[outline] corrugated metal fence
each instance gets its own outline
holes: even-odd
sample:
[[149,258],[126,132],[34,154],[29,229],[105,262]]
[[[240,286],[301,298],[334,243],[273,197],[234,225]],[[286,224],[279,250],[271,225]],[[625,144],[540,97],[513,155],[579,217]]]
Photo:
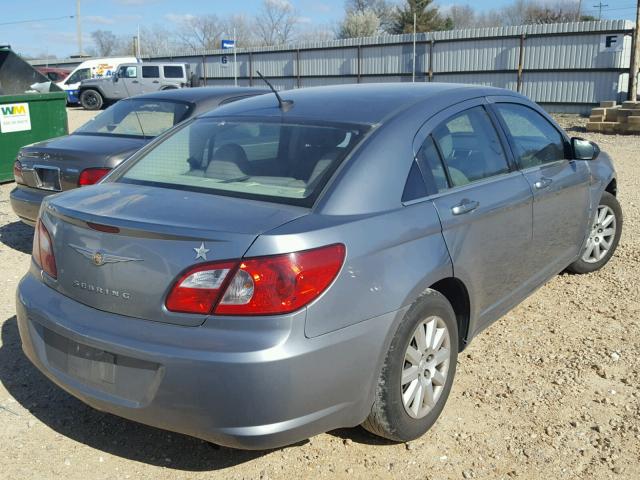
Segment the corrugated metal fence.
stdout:
[[[460,82],[495,86],[519,91],[545,106],[550,111],[585,112],[602,100],[626,100],[633,26],[632,22],[621,20],[485,28],[416,34],[415,82]],[[405,34],[270,47],[237,49],[235,66],[239,85],[256,85],[261,83],[255,72],[260,71],[280,90],[334,84],[375,82],[412,82],[413,54],[413,35]],[[159,57],[144,57],[143,60],[165,60],[187,63],[205,85],[228,85],[234,83],[234,64],[232,50],[214,50],[202,52],[175,52]]]

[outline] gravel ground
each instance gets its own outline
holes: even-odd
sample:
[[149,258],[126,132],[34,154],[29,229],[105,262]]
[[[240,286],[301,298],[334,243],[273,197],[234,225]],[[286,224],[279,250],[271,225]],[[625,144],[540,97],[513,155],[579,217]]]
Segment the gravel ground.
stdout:
[[12,184],[0,186],[0,469],[2,478],[11,479],[130,479],[187,479],[220,478],[242,479],[343,478],[463,479],[476,478],[573,478],[577,479],[640,478],[640,207],[640,137],[583,134],[585,120],[568,116],[559,118],[565,127],[598,143],[614,157],[619,175],[619,195],[625,214],[625,229],[617,254],[603,271],[583,276],[561,274],[475,339],[459,360],[458,374],[448,403],[436,426],[421,439],[407,444],[391,444],[371,436],[360,428],[332,431],[288,448],[259,452],[234,451],[181,435],[146,427],[92,409],[55,387],[28,362],[21,351],[15,316],[14,291],[29,263],[32,229],[20,224],[7,203]]

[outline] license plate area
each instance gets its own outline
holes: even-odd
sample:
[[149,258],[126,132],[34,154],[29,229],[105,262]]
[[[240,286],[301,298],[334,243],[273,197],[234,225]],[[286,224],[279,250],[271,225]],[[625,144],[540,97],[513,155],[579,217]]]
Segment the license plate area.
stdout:
[[61,191],[61,187],[60,168],[54,167],[36,165],[34,168],[36,183],[37,188],[52,191]]
[[159,364],[109,352],[81,343],[72,340],[43,326],[42,336],[47,361],[51,367],[60,372],[79,381],[92,389],[132,402],[137,406],[148,403],[154,396],[160,380],[163,370]]

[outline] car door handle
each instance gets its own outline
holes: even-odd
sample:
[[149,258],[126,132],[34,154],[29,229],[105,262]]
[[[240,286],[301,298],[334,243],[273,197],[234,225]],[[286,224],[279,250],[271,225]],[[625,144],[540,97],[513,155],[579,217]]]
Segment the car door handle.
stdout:
[[542,189],[549,187],[552,184],[553,180],[549,178],[543,177],[534,183],[534,187],[539,190]]
[[151,83],[156,83],[156,84],[161,82],[157,81],[159,80],[155,80]]
[[136,80],[134,80],[130,83],[140,83]]
[[451,209],[453,215],[459,215],[468,213],[478,208],[479,202],[471,200],[465,199]]

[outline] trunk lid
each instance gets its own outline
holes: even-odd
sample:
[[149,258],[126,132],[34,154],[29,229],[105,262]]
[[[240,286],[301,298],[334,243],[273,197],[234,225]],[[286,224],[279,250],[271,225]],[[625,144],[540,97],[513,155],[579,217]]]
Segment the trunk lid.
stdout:
[[[91,307],[101,310],[142,319],[193,326],[202,324],[207,316],[171,313],[164,306],[166,296],[179,274],[188,267],[206,261],[240,259],[258,235],[308,213],[304,208],[170,189],[113,183],[107,183],[75,190],[46,199],[42,217],[52,237],[59,279],[46,282],[61,293]],[[119,233],[110,233],[90,228],[89,223],[118,228]]]
[[114,158],[121,159],[136,151],[149,141],[141,138],[131,138],[112,136],[75,134],[56,138],[21,148],[21,155],[19,159],[23,167],[23,177],[26,185],[30,187],[55,191],[68,190],[78,186],[78,178],[81,171],[87,168],[115,167]]

